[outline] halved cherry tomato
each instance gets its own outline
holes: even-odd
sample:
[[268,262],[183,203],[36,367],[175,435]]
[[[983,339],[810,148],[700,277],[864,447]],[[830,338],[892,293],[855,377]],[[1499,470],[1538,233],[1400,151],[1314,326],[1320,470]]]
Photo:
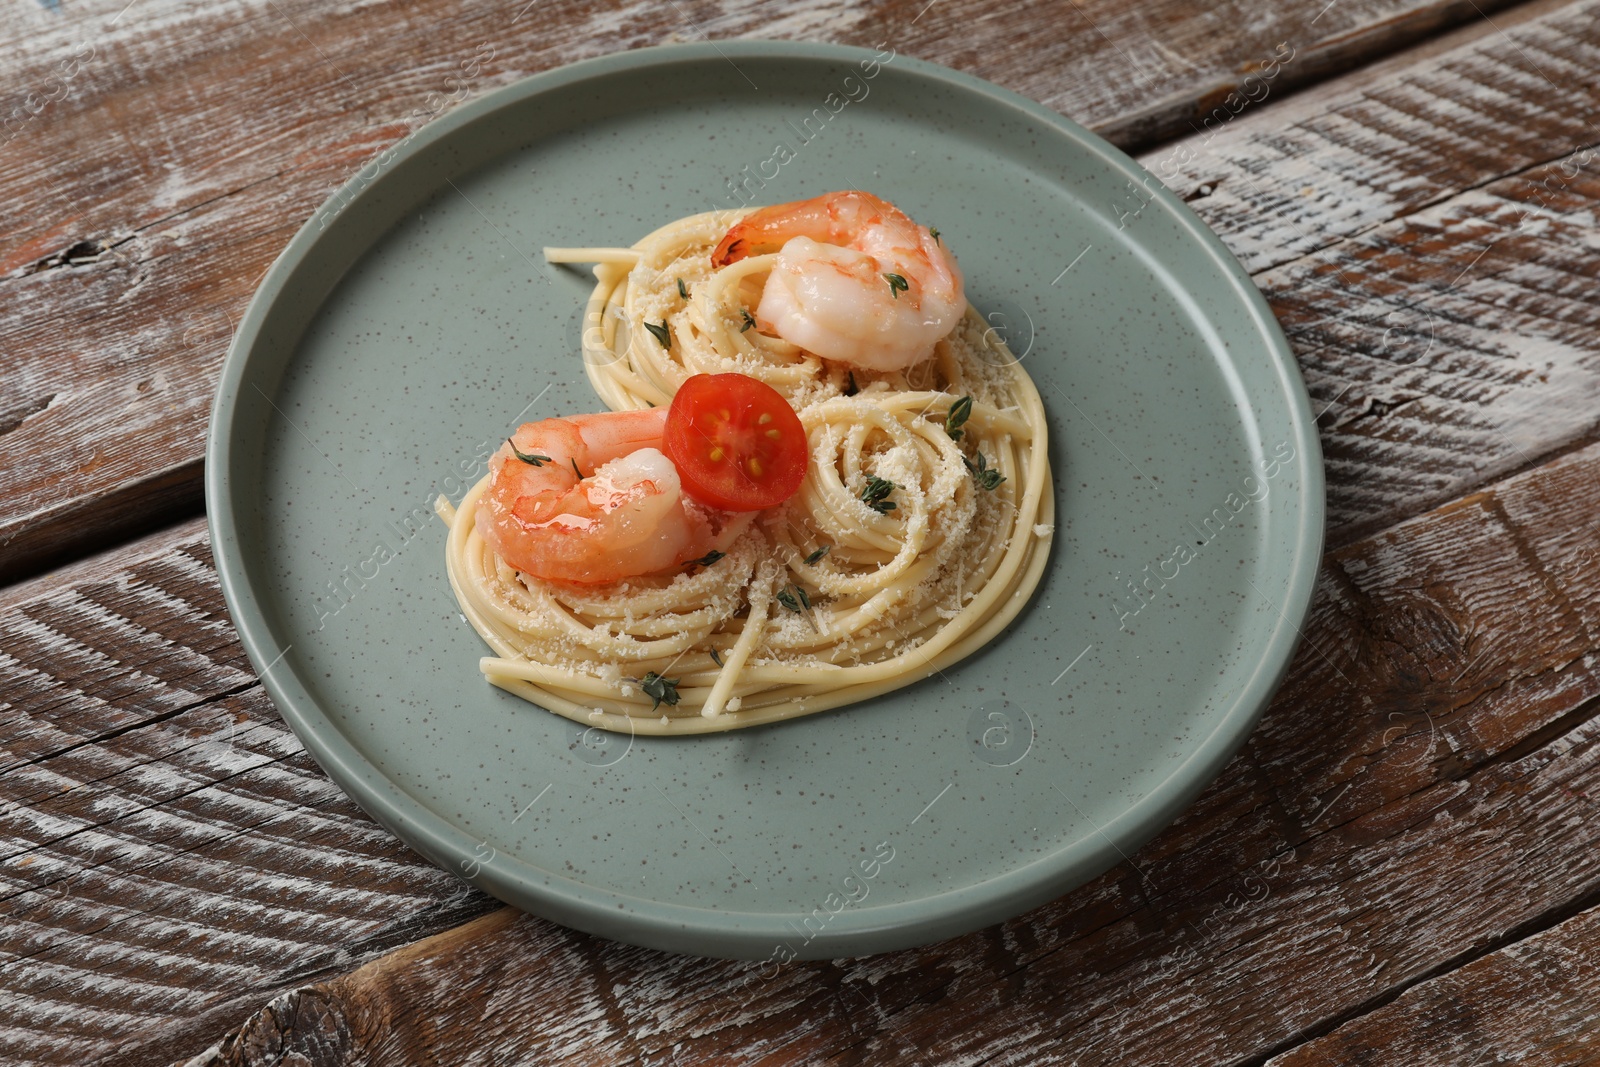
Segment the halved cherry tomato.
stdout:
[[664,451],[677,469],[685,490],[699,502],[726,510],[753,511],[780,505],[798,490],[805,475],[808,451],[804,428],[790,404],[773,387],[741,373],[693,375],[679,388],[671,404],[664,431]]

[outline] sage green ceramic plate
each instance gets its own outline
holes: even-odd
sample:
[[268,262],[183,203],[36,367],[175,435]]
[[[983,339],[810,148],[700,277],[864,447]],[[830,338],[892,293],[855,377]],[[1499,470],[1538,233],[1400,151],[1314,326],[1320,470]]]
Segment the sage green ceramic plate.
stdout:
[[[241,639],[283,715],[326,771],[371,814],[436,863],[523,909],[605,937],[681,952],[774,960],[860,955],[942,939],[1016,915],[1110,868],[1173,819],[1226,764],[1283,676],[1311,598],[1324,518],[1320,456],[1305,392],[1282,334],[1244,271],[1183,205],[1117,150],[1045,108],[981,81],[899,55],[816,45],[733,41],[620,53],[537,76],[457,109],[371,161],[304,226],[266,277],[228,355],[212,419],[206,488],[219,572]],[[457,612],[445,575],[436,494],[459,498],[489,450],[520,421],[598,408],[578,360],[585,274],[543,264],[542,245],[624,245],[674,217],[749,200],[773,203],[851,186],[873,190],[939,230],[960,259],[972,298],[1034,375],[1049,411],[1058,525],[1045,582],[1011,629],[983,652],[938,676],[872,702],[776,726],[679,740],[593,733],[490,687],[476,669],[485,647]]]

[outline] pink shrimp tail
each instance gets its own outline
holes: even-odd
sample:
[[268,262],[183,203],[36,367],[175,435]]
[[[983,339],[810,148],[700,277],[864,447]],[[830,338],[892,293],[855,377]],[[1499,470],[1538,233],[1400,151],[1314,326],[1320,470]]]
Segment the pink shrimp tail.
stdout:
[[821,243],[843,245],[848,244],[850,234],[889,217],[903,220],[908,225],[914,225],[911,220],[891,204],[869,193],[852,190],[825,194],[806,200],[774,205],[758,209],[734,224],[712,252],[712,267],[719,268],[753,255],[776,250],[793,237],[804,236]]

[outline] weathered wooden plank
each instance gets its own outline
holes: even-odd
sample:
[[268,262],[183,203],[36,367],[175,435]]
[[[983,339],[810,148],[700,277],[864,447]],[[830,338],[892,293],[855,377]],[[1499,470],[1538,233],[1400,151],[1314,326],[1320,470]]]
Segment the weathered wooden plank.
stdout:
[[[72,568],[77,581],[52,591],[42,582],[0,597],[0,875],[0,1060],[10,1063],[81,1063],[109,1054],[152,1025],[193,1048],[226,1022],[229,1001],[328,971],[470,918],[492,905],[488,899],[417,857],[365,816],[317,769],[264,696],[226,618],[202,523]],[[196,1017],[209,1008],[220,1013],[215,1023]]]
[[[1343,834],[1316,837],[1235,875],[1232,889],[1206,912],[1186,916],[1159,892],[1150,906],[1105,928],[1059,930],[1067,906],[1051,905],[1018,922],[921,952],[826,964],[795,964],[769,977],[758,966],[668,957],[605,945],[577,965],[595,987],[588,999],[556,999],[548,1011],[517,1011],[504,995],[511,988],[543,1006],[546,992],[571,994],[572,983],[550,980],[583,957],[574,936],[508,910],[335,980],[285,993],[236,1032],[189,1062],[189,1067],[257,1067],[290,1053],[338,1048],[338,1064],[426,1064],[525,1056],[519,1061],[588,1064],[699,1062],[754,1064],[1046,1063],[1183,1064],[1250,1061],[1267,1049],[1259,1022],[1269,1019],[1292,1044],[1294,1021],[1327,1018],[1327,990],[1373,989],[1414,976],[1420,961],[1395,960],[1400,945],[1419,957],[1473,947],[1486,909],[1501,923],[1517,916],[1528,892],[1549,906],[1543,876],[1565,874],[1564,891],[1600,884],[1589,795],[1600,783],[1600,733],[1592,720],[1539,754],[1489,771],[1465,788],[1433,788]],[[1594,1038],[1562,1027],[1595,1018],[1592,922],[1556,951],[1537,938],[1496,954],[1521,960],[1560,951],[1542,964],[1543,988],[1528,989],[1526,974],[1506,975],[1482,990],[1493,1026],[1450,1029],[1450,1044],[1424,1045],[1441,1020],[1426,1008],[1413,1011],[1416,1057],[1384,1055],[1382,1062],[1459,1064],[1482,1062],[1515,1035],[1542,1042],[1550,1063],[1581,1063]],[[1309,1052],[1273,1063],[1362,1062],[1363,1036],[1385,1022],[1360,1019],[1352,1039],[1305,1045]],[[1452,973],[1450,990],[1479,979],[1481,968]],[[1465,872],[1441,886],[1436,871],[1464,861]],[[1561,820],[1565,832],[1548,833],[1545,820]]]
[[[1323,9],[1287,0],[1239,6],[1156,0],[1137,5],[1083,0],[994,12],[984,0],[888,0],[861,6],[837,0],[591,5],[315,5],[304,0],[123,6],[114,0],[94,14],[24,10],[6,48],[8,95],[0,103],[0,342],[0,430],[13,461],[0,474],[0,581],[10,580],[198,506],[205,422],[227,339],[259,277],[296,228],[337,185],[423,118],[528,74],[572,60],[660,40],[761,36],[878,45],[952,65],[1030,95],[1128,144],[1170,135],[1206,114],[1289,41],[1296,58],[1278,70],[1269,90],[1277,95],[1455,22],[1478,17],[1472,0],[1346,0]],[[1477,8],[1496,11],[1506,0],[1477,0]]]
[[1486,20],[1465,44],[1414,63],[1403,56],[1382,66],[1382,75],[1354,74],[1268,108],[1253,108],[1245,96],[1224,103],[1197,124],[1192,134],[1141,156],[1141,161],[1215,228],[1253,274],[1321,249],[1460,193],[1600,143],[1600,127],[1593,118],[1600,93],[1593,74],[1600,68],[1600,28],[1592,0],[1543,9],[1537,18]]
[[66,587],[102,578],[146,560],[167,556],[181,545],[206,540],[207,523],[203,517],[177,523],[128,544],[106,549],[21,581],[0,587],[0,612],[22,604],[41,599]]
[[[1229,772],[1232,784],[1212,790],[1183,824],[1135,859],[1157,885],[1166,889],[1175,877],[1187,895],[1174,895],[1171,923],[1191,922],[1208,936],[1170,942],[1151,916],[1165,907],[1160,891],[1151,891],[1152,904],[1144,906],[1140,879],[1125,869],[1070,897],[1061,915],[1040,914],[949,947],[954,956],[925,956],[929,977],[908,962],[898,971],[874,972],[878,986],[861,977],[830,980],[824,967],[818,993],[812,971],[799,971],[782,997],[730,1002],[723,984],[738,977],[716,969],[677,971],[652,954],[615,949],[618,955],[600,957],[604,979],[585,987],[589,1011],[603,1010],[612,1039],[635,1032],[641,1060],[656,1061],[678,1054],[675,1034],[689,1033],[680,1054],[689,1059],[704,1057],[754,1058],[782,1035],[790,1054],[846,1059],[855,1054],[870,1062],[911,1057],[911,1045],[895,1035],[900,1028],[938,1048],[971,1047],[978,1058],[992,1051],[1002,1061],[1027,1061],[1031,1053],[1023,1042],[997,1043],[984,1035],[976,1014],[964,1017],[972,1033],[957,1041],[927,1018],[936,1002],[963,1001],[968,991],[996,983],[1034,989],[1033,998],[975,1000],[984,1011],[1037,1026],[1054,1011],[1063,1019],[1040,1055],[1077,1055],[1080,1041],[1092,1048],[1097,1024],[1038,997],[1039,983],[1091,994],[1088,1003],[1131,1011],[1137,999],[1115,1000],[1108,987],[1115,975],[1144,976],[1136,991],[1144,1004],[1177,1002],[1178,978],[1199,967],[1200,953],[1237,954],[1264,975],[1278,972],[1261,963],[1274,939],[1305,926],[1300,916],[1317,911],[1314,893],[1296,881],[1297,907],[1284,907],[1244,926],[1228,926],[1246,908],[1254,916],[1259,884],[1277,892],[1277,872],[1267,881],[1273,849],[1295,848],[1294,858],[1277,866],[1293,868],[1312,855],[1298,842],[1324,842],[1366,826],[1378,837],[1349,842],[1349,848],[1388,848],[1395,839],[1386,820],[1417,817],[1417,790],[1448,788],[1459,777],[1475,788],[1487,775],[1514,764],[1529,743],[1543,741],[1551,731],[1565,734],[1588,719],[1594,654],[1593,557],[1582,554],[1597,532],[1579,520],[1593,512],[1595,502],[1582,486],[1597,476],[1587,451],[1568,464],[1553,465],[1556,489],[1534,491],[1534,482],[1516,479],[1507,490],[1474,498],[1433,521],[1453,520],[1430,535],[1419,525],[1403,526],[1387,549],[1380,538],[1351,547],[1329,573],[1312,636],[1358,684],[1363,699],[1329,700],[1308,714],[1299,704],[1280,702],[1249,751]],[[50,903],[24,893],[12,898],[23,915],[40,919],[22,932],[21,951],[41,956],[44,979],[26,986],[29,1015],[48,1037],[31,1030],[7,1050],[44,1048],[54,1062],[80,1062],[107,1041],[148,1040],[153,1029],[167,1028],[212,1004],[219,1012],[240,995],[235,984],[257,978],[224,955],[214,975],[221,979],[208,988],[209,1001],[184,988],[160,988],[140,965],[114,959],[118,930],[142,918],[133,914],[101,928],[77,910],[91,907],[81,902],[58,913],[45,910]],[[258,826],[263,834],[287,833],[282,824],[250,821],[262,798],[293,811],[308,803],[295,790],[317,799],[305,782],[274,778],[288,762],[267,746],[252,759],[267,760],[214,780],[225,783],[185,793],[149,789],[146,779],[113,778],[124,765],[113,759],[59,779],[62,793],[72,782],[107,782],[116,799],[107,803],[129,833],[122,838],[94,892],[115,904],[123,853],[136,862],[148,860],[161,886],[141,885],[140,908],[168,906],[160,921],[133,927],[126,955],[147,961],[157,975],[169,958],[153,954],[172,939],[182,945],[193,932],[161,923],[191,914],[190,882],[204,883],[204,870],[163,874],[170,854],[206,857],[210,848],[240,848],[246,866],[261,844],[252,840]],[[1403,840],[1410,866],[1399,864],[1391,852],[1315,853],[1339,875],[1355,871],[1346,880],[1363,892],[1409,893],[1447,864],[1462,863],[1469,879],[1482,877],[1476,866],[1492,862],[1509,867],[1519,858],[1515,853],[1442,853],[1435,837]],[[1399,957],[1364,986],[1347,978],[1331,984],[1333,1013],[1309,1022],[1287,1011],[1241,1027],[1236,1043],[1266,1050],[1262,1034],[1282,1044],[1337,1017],[1338,1006],[1369,1003],[1371,989],[1391,990],[1441,957],[1415,939],[1392,938],[1377,945]],[[119,680],[86,650],[67,673],[89,675],[79,687],[110,707],[89,709],[103,719],[94,736],[105,749],[115,749],[142,729],[140,715],[161,716],[174,710],[174,704],[135,689],[115,690]],[[185,673],[183,649],[165,648],[151,657],[165,687],[182,688],[202,698],[194,712],[208,711],[215,718],[198,726],[213,736],[230,714],[271,713],[254,706],[240,712],[235,702],[260,698],[255,690],[228,691],[205,671]],[[300,982],[306,973],[297,915],[245,909],[240,912],[244,928],[270,940],[281,923],[285,942],[273,949],[291,963],[260,981],[267,989]],[[1180,1043],[1208,1024],[1182,1016],[1172,1029],[1157,1034],[1136,1030],[1129,1062],[1159,1062],[1188,1047]],[[55,705],[60,686],[41,691],[40,729],[64,730],[74,749],[51,758],[57,764],[87,750],[63,706]],[[1315,695],[1343,684],[1334,671],[1302,663],[1284,699],[1313,705]],[[84,812],[60,798],[60,813],[48,808],[51,784],[36,778],[17,779],[26,789],[20,804],[49,818],[85,818]],[[1495,796],[1479,805],[1440,809],[1477,835],[1499,833]],[[1464,923],[1480,920],[1491,930],[1514,919],[1503,912],[1458,918],[1440,944],[1474,944],[1475,931]],[[1510,817],[1510,832],[1530,851],[1543,847],[1542,828],[1521,808]],[[55,837],[77,869],[98,856],[84,831]],[[1199,985],[1197,995],[1224,1002],[1232,996],[1228,982],[1250,971],[1236,968]],[[201,752],[183,769],[195,783],[230,770]],[[1571,879],[1583,879],[1586,869],[1563,861],[1559,854],[1550,862],[1563,864],[1552,880],[1551,893],[1573,892]],[[606,1011],[602,991],[618,984],[646,987],[613,1013]],[[107,973],[106,985],[82,1001],[95,1007],[75,1013],[74,983],[95,982],[96,967]],[[242,798],[226,797],[215,809],[190,807],[193,826],[183,820],[181,803],[211,804],[236,778],[247,792]],[[153,734],[139,758],[146,763],[180,743]],[[1082,951],[1095,969],[1086,978],[1068,971],[1074,954]],[[1350,670],[1357,655],[1374,659],[1377,681]],[[1427,720],[1436,700],[1451,706],[1442,730]],[[204,837],[204,825],[215,818],[232,836],[214,840]],[[1426,928],[1414,900],[1397,920]],[[344,825],[334,825],[323,838],[329,847],[343,847]],[[116,600],[115,610],[139,613],[153,610],[143,602]],[[231,914],[225,896],[205,903],[211,916]],[[85,968],[74,969],[75,952],[91,947],[98,950]],[[1262,996],[1257,989],[1239,1010],[1245,1013],[1261,1010]],[[546,928],[535,939],[546,953],[559,933]],[[1423,650],[1384,667],[1393,648]],[[1066,954],[1069,960],[1035,971],[1035,960]],[[1368,868],[1390,864],[1395,883],[1384,882]],[[143,802],[156,803],[158,814],[139,819],[134,813]],[[1571,811],[1546,807],[1537,810],[1557,820],[1573,817]],[[1518,904],[1530,909],[1554,907],[1547,896]],[[118,631],[97,614],[105,640],[114,640]],[[740,1012],[771,1013],[771,1022],[753,1023]],[[1309,754],[1311,774],[1301,782],[1298,759]],[[1460,745],[1460,759],[1443,757],[1441,745]],[[192,709],[180,709],[177,715],[147,728],[179,722]],[[1347,897],[1337,897],[1347,919],[1356,905]],[[56,956],[45,955],[45,942],[67,946]],[[1353,481],[1358,476],[1347,469],[1335,471],[1335,479]],[[148,773],[169,782],[167,770],[159,765]],[[1579,792],[1593,789],[1580,779],[1567,780]],[[1535,617],[1508,623],[1503,616],[1520,613]],[[1505,897],[1521,894],[1521,885],[1505,886]],[[125,790],[138,799],[125,807],[120,800]],[[1525,567],[1502,561],[1520,553]],[[125,705],[138,708],[130,720],[120,709]],[[162,851],[169,832],[178,845]],[[565,964],[555,973],[575,981]],[[159,805],[178,804],[169,818]],[[1307,721],[1295,727],[1288,720],[1301,714]],[[1543,794],[1529,803],[1546,804],[1552,797]],[[217,962],[209,954],[190,966]],[[1375,920],[1356,912],[1350,922]],[[1322,994],[1321,983],[1300,986]],[[55,832],[46,820],[38,835]],[[1499,619],[1494,625],[1479,624],[1480,617]],[[229,930],[218,936],[223,943],[237,932]],[[588,962],[593,952],[572,950]],[[1296,941],[1296,953],[1314,950]],[[880,1020],[868,1030],[862,1017]],[[233,647],[234,664],[244,663]],[[1290,262],[1285,271],[1304,268]],[[1539,867],[1529,877],[1544,877]],[[1337,640],[1348,632],[1350,644]]]
[[1556,450],[1591,438],[1600,428],[1600,301],[1594,298],[1594,279],[1600,275],[1600,249],[1590,245],[1600,221],[1600,158],[1581,153],[1470,192],[1258,276],[1282,323],[1295,339],[1303,371],[1320,418],[1325,460],[1331,477],[1330,522],[1338,542],[1384,525],[1422,502],[1435,504]]
[[[1600,774],[1600,445],[1591,446],[1329,555],[1304,646],[1284,689],[1241,754],[1189,812],[1124,865],[1060,900],[1001,926],[926,949],[864,960],[777,968],[673,957],[596,941],[530,918],[455,934],[449,951],[426,948],[404,966],[360,973],[283,1002],[200,1062],[257,1064],[259,1049],[312,1038],[308,1010],[339,1031],[350,1062],[441,1062],[510,1054],[569,1062],[1021,1062],[1189,1063],[1255,1060],[1313,1037],[1409,985],[1499,945],[1510,934],[1600,894],[1600,827],[1589,817]],[[401,1020],[440,1020],[422,1033]],[[569,1017],[597,1021],[574,1029],[560,1023]]]
[[[459,1061],[512,1052],[523,1062],[565,1062],[564,1050],[581,1048],[584,1054],[611,1063],[634,1062],[639,1051],[626,1032],[615,1025],[616,1003],[603,968],[594,964],[585,937],[573,934],[541,937],[536,925],[513,909],[507,908],[400,950],[319,986],[287,991],[209,1054],[201,1062],[279,1063],[300,1055],[314,1063],[362,1064],[411,1061],[415,1050],[439,1046],[438,1035],[450,1035],[449,1046],[462,1050]],[[452,997],[448,986],[465,980],[493,984],[506,967],[505,953],[514,944],[526,950],[529,965],[500,989],[500,1010],[488,1011],[478,997]],[[516,1004],[536,1004],[544,1022],[532,1043],[526,1040],[525,1014]],[[438,1006],[438,1013],[420,1014],[411,1008],[420,1005]]]
[[1600,960],[1594,949],[1600,942],[1600,909],[1592,908],[1560,924],[1406,991],[1394,1002],[1271,1061],[1267,1067],[1312,1067],[1332,1063],[1400,1062],[1417,1067],[1460,1067],[1477,1064],[1514,1063],[1528,1067],[1578,1067],[1600,1061]]
[[1320,93],[1212,129],[1143,158],[1146,164],[1217,229],[1251,269],[1292,339],[1317,410],[1329,474],[1329,527],[1332,544],[1347,541],[1594,436],[1600,429],[1600,312],[1593,279],[1600,274],[1600,126],[1600,6],[1585,2],[1512,27],[1402,71],[1359,79],[1362,88],[1331,100]]

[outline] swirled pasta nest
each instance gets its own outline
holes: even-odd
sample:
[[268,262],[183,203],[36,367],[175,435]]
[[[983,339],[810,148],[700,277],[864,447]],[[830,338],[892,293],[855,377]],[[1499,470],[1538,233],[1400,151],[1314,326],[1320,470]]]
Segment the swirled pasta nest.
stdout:
[[[1031,379],[974,307],[926,361],[903,373],[871,373],[832,363],[747,327],[772,257],[758,255],[713,271],[708,253],[736,216],[714,212],[677,221],[598,264],[583,337],[585,365],[597,392],[613,410],[664,405],[690,374],[740,372],[767,382],[791,400],[805,428],[810,456],[805,483],[787,504],[741,520],[744,527],[722,558],[675,573],[593,587],[531,579],[498,559],[472,526],[482,482],[450,510],[449,573],[463,612],[496,653],[480,664],[489,681],[578,722],[630,733],[681,733],[728,729],[814,713],[908,685],[962,658],[997,635],[1023,606],[1043,571],[1053,524],[1045,413]],[[950,408],[970,396],[970,415],[951,427]],[[667,329],[671,345],[663,345],[646,323]]]

